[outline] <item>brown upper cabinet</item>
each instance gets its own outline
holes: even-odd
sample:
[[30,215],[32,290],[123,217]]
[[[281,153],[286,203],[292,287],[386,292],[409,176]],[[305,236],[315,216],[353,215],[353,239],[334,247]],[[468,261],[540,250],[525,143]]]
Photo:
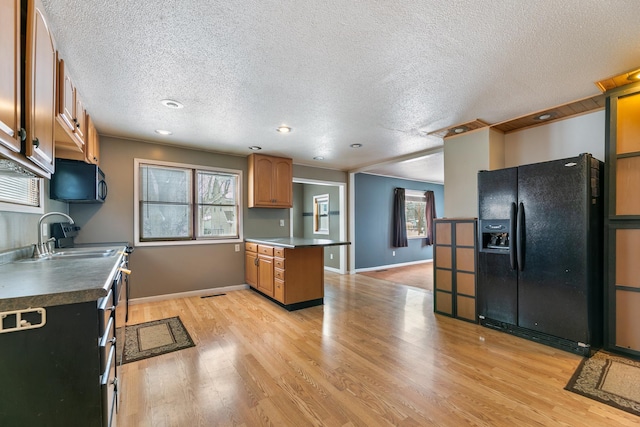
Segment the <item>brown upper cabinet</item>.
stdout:
[[20,68],[20,0],[0,0],[0,7],[0,137],[0,144],[13,152],[21,152],[21,120],[20,95],[21,91]]
[[[37,175],[48,178],[54,169],[54,116],[55,112],[56,70],[55,45],[42,12],[42,7],[39,1],[0,0],[0,156],[13,160]],[[27,8],[26,20],[22,21],[22,8],[25,4]],[[24,110],[21,106],[21,100],[24,96]],[[24,74],[20,71],[24,62]]]
[[85,150],[85,136],[87,132],[86,125],[86,113],[82,99],[70,75],[63,59],[58,59],[58,92],[56,122],[56,148],[58,157],[65,157],[63,151],[76,151],[84,154]]
[[258,154],[250,154],[248,158],[248,204],[249,208],[257,207],[278,208],[292,208],[292,159]]
[[87,131],[87,135],[85,148],[86,150],[85,155],[85,162],[99,165],[99,137],[97,131],[89,114],[86,115]]
[[26,45],[25,112],[26,138],[24,150],[26,157],[49,173],[54,173],[54,152],[55,130],[54,126],[56,82],[56,53],[55,44],[42,11],[42,6],[39,0],[28,3]]

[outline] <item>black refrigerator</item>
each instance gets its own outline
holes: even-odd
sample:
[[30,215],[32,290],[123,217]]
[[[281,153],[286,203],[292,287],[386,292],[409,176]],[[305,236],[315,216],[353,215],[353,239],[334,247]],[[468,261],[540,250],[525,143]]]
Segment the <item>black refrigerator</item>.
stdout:
[[478,233],[477,307],[480,324],[586,356],[602,345],[603,313],[603,199],[602,195],[603,163],[588,154],[583,154],[577,157],[478,173],[479,222]]

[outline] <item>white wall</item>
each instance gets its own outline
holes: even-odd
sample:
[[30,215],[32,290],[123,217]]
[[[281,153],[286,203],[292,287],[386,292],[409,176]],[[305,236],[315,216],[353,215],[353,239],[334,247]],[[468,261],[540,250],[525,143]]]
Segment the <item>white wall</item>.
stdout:
[[605,111],[601,110],[568,119],[511,133],[505,135],[505,167],[509,167],[577,156],[582,153],[590,153],[599,160],[604,161],[605,143]]
[[444,141],[444,211],[443,217],[477,217],[477,171],[490,169],[490,128],[486,128],[449,138]]

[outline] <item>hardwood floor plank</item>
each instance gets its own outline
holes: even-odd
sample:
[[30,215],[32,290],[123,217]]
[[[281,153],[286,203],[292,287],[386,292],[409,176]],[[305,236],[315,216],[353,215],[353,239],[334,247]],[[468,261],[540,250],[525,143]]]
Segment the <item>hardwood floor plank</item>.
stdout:
[[578,356],[473,324],[433,313],[433,293],[425,290],[364,276],[325,274],[325,305],[289,312],[252,291],[241,290],[210,298],[186,298],[130,306],[129,325],[179,315],[197,346],[125,365],[119,368],[121,399],[117,419],[119,427],[272,426],[526,426],[631,426],[640,424],[640,418],[562,389],[582,359]]

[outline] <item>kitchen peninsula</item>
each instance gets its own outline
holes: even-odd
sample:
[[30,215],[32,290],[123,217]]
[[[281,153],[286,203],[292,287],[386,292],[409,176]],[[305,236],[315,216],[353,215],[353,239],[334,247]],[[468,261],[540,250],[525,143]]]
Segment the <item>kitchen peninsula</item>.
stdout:
[[265,296],[290,311],[323,304],[324,292],[324,247],[331,246],[347,245],[351,242],[322,239],[311,239],[294,237],[284,238],[247,238],[245,245],[245,281],[254,290]]

